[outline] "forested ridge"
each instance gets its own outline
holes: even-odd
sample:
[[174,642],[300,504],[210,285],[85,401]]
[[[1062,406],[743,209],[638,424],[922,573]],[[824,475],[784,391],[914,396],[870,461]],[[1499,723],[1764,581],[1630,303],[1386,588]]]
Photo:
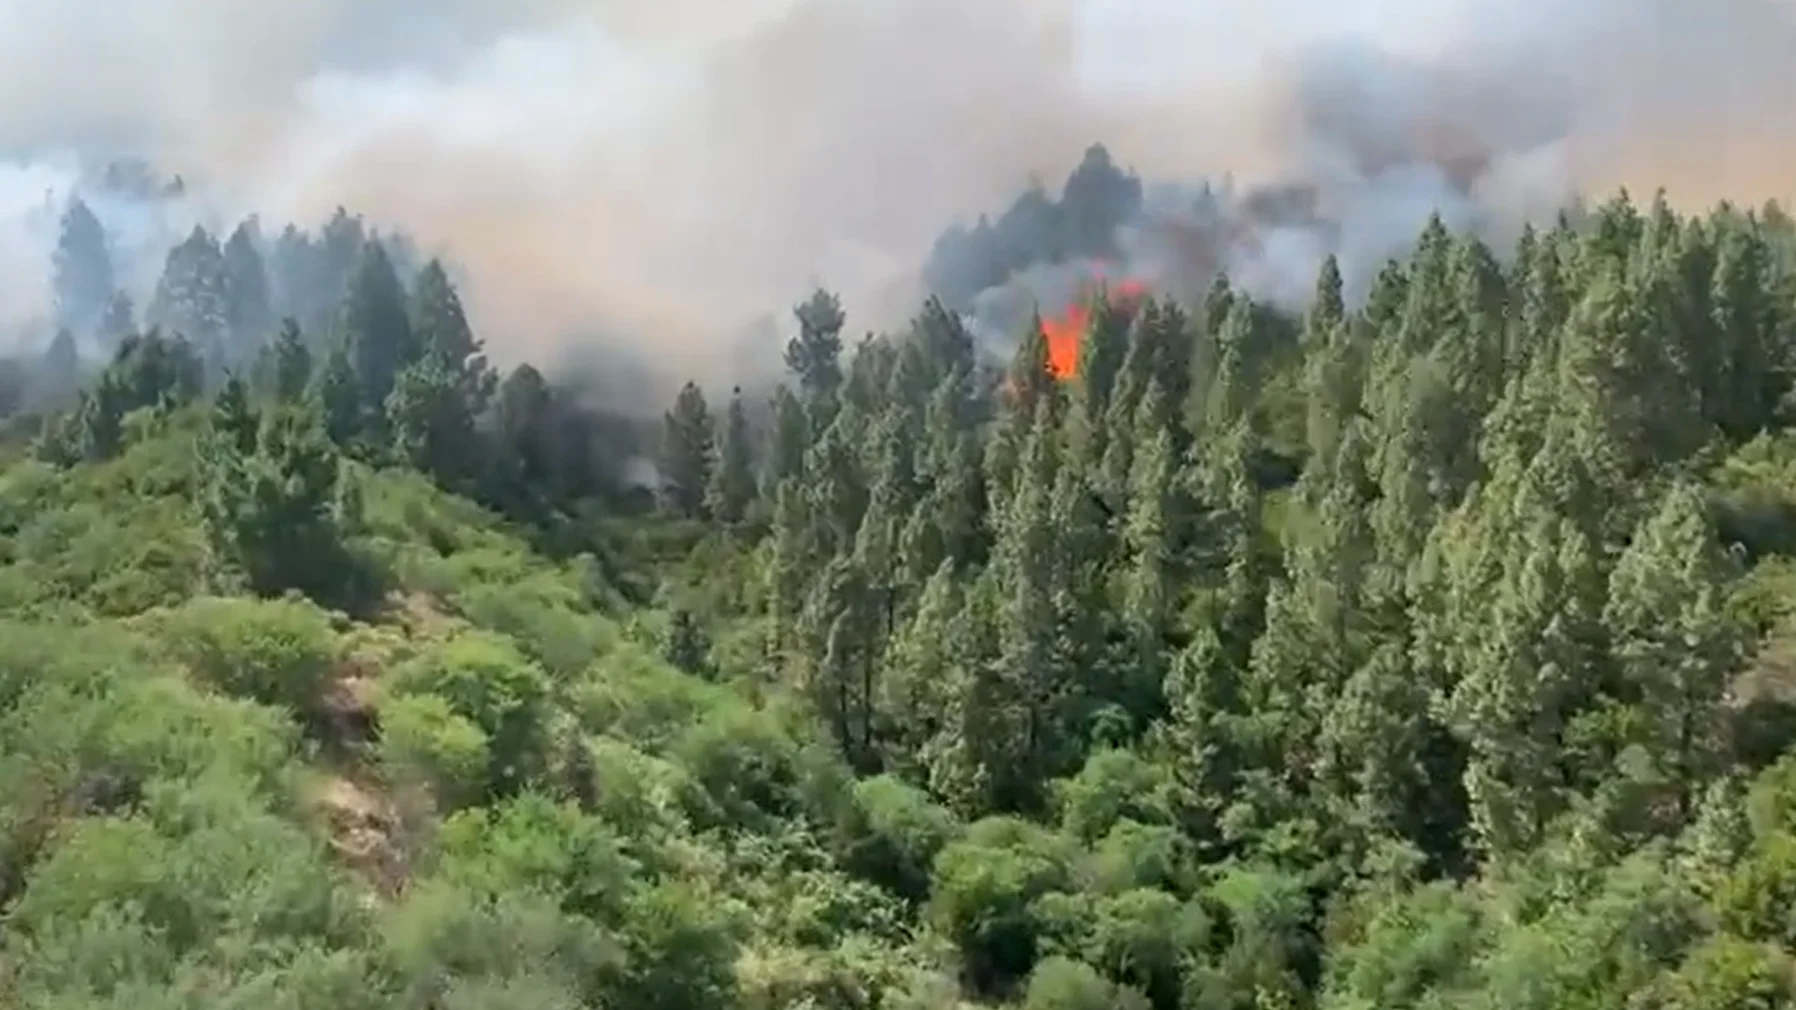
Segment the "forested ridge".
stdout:
[[[417,267],[361,233],[333,311],[249,298],[196,237],[151,325],[72,314],[51,353],[10,362],[0,500],[0,1006],[382,1010],[1025,1007],[1029,1010],[1743,1010],[1796,1005],[1796,223],[1774,205],[1689,216],[1621,194],[1499,251],[1434,219],[1353,307],[1331,259],[1300,316],[1259,303],[1220,276],[1201,303],[1095,297],[1071,378],[1056,375],[1039,319],[1006,364],[991,362],[950,305],[931,299],[903,331],[851,340],[846,306],[822,290],[795,309],[784,383],[771,395],[684,387],[648,439],[566,377],[492,368],[442,265]],[[656,459],[652,491],[626,479],[639,441]],[[108,350],[91,369],[73,348],[81,330]]]

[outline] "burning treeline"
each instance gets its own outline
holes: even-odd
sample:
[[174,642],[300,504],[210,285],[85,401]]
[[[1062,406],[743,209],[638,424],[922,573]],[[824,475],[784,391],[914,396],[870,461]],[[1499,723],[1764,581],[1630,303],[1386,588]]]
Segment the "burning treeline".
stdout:
[[[1457,73],[1346,48],[1300,62],[1285,98],[1267,111],[1281,166],[1277,174],[1242,186],[1232,180],[1153,183],[1118,165],[1102,145],[1092,145],[1055,195],[1036,182],[1000,214],[951,228],[939,238],[924,271],[924,282],[998,350],[1014,342],[1032,311],[1043,314],[1058,371],[1072,366],[1083,307],[1094,287],[1118,276],[1161,297],[1189,303],[1199,300],[1221,274],[1234,288],[1285,311],[1302,310],[1324,259],[1335,257],[1349,301],[1358,301],[1388,258],[1403,256],[1431,215],[1439,214],[1448,227],[1473,232],[1496,248],[1509,248],[1525,221],[1541,221],[1574,206],[1576,192],[1566,159],[1572,123],[1521,100],[1507,77]],[[1130,295],[1113,282],[1111,295]]]
[[1099,306],[1131,314],[1147,291],[1145,282],[1128,277],[1110,284],[1101,271],[1095,279],[1082,286],[1078,296],[1054,315],[1042,317],[1041,324],[1047,349],[1048,369],[1055,378],[1064,381],[1073,379],[1077,374],[1080,347],[1092,322],[1093,314]]
[[1002,355],[1037,318],[1048,349],[1049,369],[1057,378],[1070,379],[1077,371],[1079,350],[1097,301],[1131,314],[1145,294],[1186,302],[1200,300],[1219,274],[1229,273],[1239,287],[1275,303],[1291,301],[1260,264],[1270,258],[1289,258],[1292,235],[1311,239],[1296,262],[1279,264],[1278,269],[1311,279],[1333,237],[1332,225],[1319,214],[1316,188],[1294,185],[1261,187],[1237,196],[1233,186],[1165,187],[1150,197],[1137,177],[1118,168],[1103,145],[1093,145],[1068,178],[1057,200],[1038,185],[1025,192],[996,221],[982,216],[972,228],[952,227],[941,236],[923,273],[926,285],[962,316],[991,351]]

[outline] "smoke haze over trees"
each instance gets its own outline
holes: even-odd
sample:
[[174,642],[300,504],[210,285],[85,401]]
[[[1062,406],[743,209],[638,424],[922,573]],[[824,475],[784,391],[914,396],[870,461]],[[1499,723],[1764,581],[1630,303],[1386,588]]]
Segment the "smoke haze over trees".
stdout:
[[[116,156],[136,156],[185,183],[172,200],[162,176],[120,178],[112,196],[87,199],[114,239],[117,283],[147,310],[167,252],[200,223],[223,245],[239,220],[258,212],[271,243],[288,220],[316,229],[340,204],[450,263],[500,360],[548,360],[565,347],[608,346],[723,384],[763,358],[751,348],[783,341],[784,305],[821,282],[875,328],[900,324],[920,297],[919,270],[944,223],[999,212],[1033,174],[1064,172],[1096,138],[1143,177],[1160,222],[1193,215],[1192,191],[1233,171],[1239,187],[1295,182],[1318,190],[1317,213],[1338,235],[1301,220],[1244,254],[1255,291],[1300,295],[1324,252],[1339,253],[1350,290],[1360,290],[1438,205],[1454,223],[1481,219],[1507,243],[1521,217],[1548,219],[1569,196],[1626,183],[1688,203],[1786,196],[1796,89],[1785,70],[1795,37],[1784,0],[1713,4],[1681,0],[1274,2],[1230,5],[1111,0],[761,0],[753,3],[491,2],[354,4],[322,0],[291,10],[170,0],[27,0],[9,7],[0,40],[0,280],[5,326],[54,318],[48,270],[66,194]],[[1160,205],[1151,191],[1164,182],[1182,188]]]

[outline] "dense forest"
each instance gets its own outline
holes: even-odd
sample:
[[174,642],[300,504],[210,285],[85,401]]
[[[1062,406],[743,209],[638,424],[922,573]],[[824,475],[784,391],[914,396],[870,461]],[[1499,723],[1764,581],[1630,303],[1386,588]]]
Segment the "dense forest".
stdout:
[[[175,253],[147,321],[79,263],[88,225],[71,205],[58,264],[62,338],[5,368],[0,485],[0,1005],[23,1008],[413,1010],[1021,1007],[1027,1010],[1759,1010],[1796,1004],[1796,227],[1776,205],[1687,215],[1621,194],[1499,250],[1433,220],[1353,305],[1331,259],[1299,316],[1260,303],[1219,274],[1200,303],[1094,293],[1070,369],[1057,368],[1040,319],[994,364],[945,292],[901,331],[847,341],[845,306],[821,290],[795,309],[784,384],[770,395],[684,387],[650,438],[529,365],[496,374],[441,264],[411,265],[345,215],[307,261],[341,275],[284,296],[251,242],[196,236]],[[1040,258],[1104,252],[1065,236],[1109,232],[1069,194],[1026,197],[1062,238]],[[999,256],[994,278],[1024,261],[986,226],[942,255]],[[655,458],[652,488],[628,480],[639,441]]]

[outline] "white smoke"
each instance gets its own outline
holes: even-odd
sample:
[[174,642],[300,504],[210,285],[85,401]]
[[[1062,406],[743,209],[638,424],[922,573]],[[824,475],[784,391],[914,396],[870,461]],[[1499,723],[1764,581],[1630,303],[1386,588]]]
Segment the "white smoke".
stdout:
[[[747,332],[767,344],[812,283],[842,291],[853,331],[898,321],[916,306],[916,269],[948,220],[1003,205],[1032,174],[1059,174],[1096,140],[1151,179],[1195,179],[1234,169],[1245,180],[1301,181],[1314,187],[1332,232],[1299,225],[1270,228],[1226,255],[1232,269],[1278,297],[1300,297],[1324,249],[1367,264],[1408,240],[1429,211],[1488,222],[1517,220],[1577,189],[1664,185],[1691,199],[1782,197],[1796,174],[1796,35],[1786,0],[1378,0],[1374,2],[1157,0],[381,0],[11,0],[0,7],[0,152],[18,152],[0,171],[0,322],[41,318],[47,309],[45,190],[64,194],[78,176],[69,157],[137,153],[193,182],[187,202],[157,208],[97,207],[139,286],[161,266],[156,248],[201,219],[225,227],[253,209],[269,220],[321,221],[338,203],[405,230],[466,268],[475,319],[500,359],[543,358],[575,341],[627,346],[675,370],[706,373],[732,362],[777,360],[774,348],[734,348]],[[1468,149],[1496,152],[1467,188],[1450,185],[1438,162]]]
[[6,336],[26,328],[40,327],[47,316],[51,261],[50,252],[56,240],[59,210],[57,194],[68,192],[74,175],[46,161],[17,164],[0,163],[0,349],[4,349]]

